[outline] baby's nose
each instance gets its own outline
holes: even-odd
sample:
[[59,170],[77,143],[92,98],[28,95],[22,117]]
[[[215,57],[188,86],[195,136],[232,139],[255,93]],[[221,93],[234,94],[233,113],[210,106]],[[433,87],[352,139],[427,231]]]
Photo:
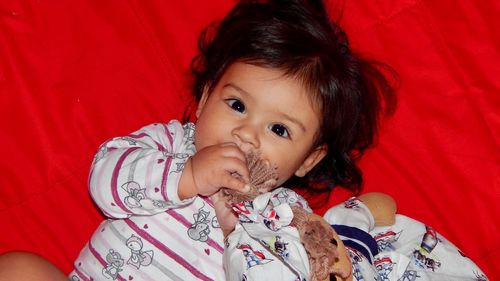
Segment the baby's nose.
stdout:
[[251,150],[258,149],[260,145],[258,129],[253,126],[248,125],[244,126],[243,125],[234,129],[232,133],[235,141],[243,152],[250,152]]

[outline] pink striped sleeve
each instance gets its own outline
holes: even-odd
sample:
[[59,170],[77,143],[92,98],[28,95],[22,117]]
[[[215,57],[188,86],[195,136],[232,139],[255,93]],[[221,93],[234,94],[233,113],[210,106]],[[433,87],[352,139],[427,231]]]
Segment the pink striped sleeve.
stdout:
[[95,202],[107,216],[115,218],[126,218],[132,215],[150,215],[162,212],[168,209],[188,204],[192,200],[180,201],[177,195],[177,186],[186,160],[193,154],[192,147],[192,138],[185,136],[185,130],[179,122],[173,121],[168,124],[153,124],[145,127],[127,136],[114,138],[104,144],[96,155],[89,179],[89,188]]

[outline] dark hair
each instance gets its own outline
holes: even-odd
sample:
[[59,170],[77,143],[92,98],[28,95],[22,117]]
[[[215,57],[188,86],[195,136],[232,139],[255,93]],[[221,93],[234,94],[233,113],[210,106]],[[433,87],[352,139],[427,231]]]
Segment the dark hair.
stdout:
[[285,185],[294,188],[301,187],[311,191],[331,190],[334,186],[339,185],[357,193],[361,190],[362,174],[355,162],[373,142],[377,132],[379,120],[382,113],[392,114],[396,102],[393,88],[381,69],[391,70],[387,66],[360,58],[350,50],[346,34],[338,25],[330,20],[322,1],[277,0],[275,1],[240,1],[219,24],[207,27],[199,38],[199,54],[192,60],[193,90],[196,100],[199,101],[205,89],[211,92],[228,67],[236,61],[282,70],[287,75],[300,80],[313,94],[312,101],[316,101],[322,114],[320,129],[316,144],[326,144],[329,152],[324,159],[303,178],[292,177]]

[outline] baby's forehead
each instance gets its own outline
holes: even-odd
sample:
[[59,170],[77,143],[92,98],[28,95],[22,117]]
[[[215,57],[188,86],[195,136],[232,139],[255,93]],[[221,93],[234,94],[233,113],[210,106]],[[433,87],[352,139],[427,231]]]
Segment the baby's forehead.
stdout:
[[320,79],[313,74],[317,72],[314,66],[306,66],[304,62],[304,66],[300,67],[285,66],[281,67],[269,67],[281,73],[281,77],[295,81],[298,87],[302,88],[302,91],[308,99],[311,104],[316,110],[320,110],[322,106],[323,101],[321,98],[321,90],[324,90],[328,85],[322,85],[324,79]]
[[[287,80],[293,81],[296,86],[299,87],[310,96],[312,102],[318,102],[318,93],[319,89],[326,86],[320,84],[324,81],[319,81],[318,77],[314,78],[316,71],[311,65],[310,67],[306,66],[300,67],[293,64],[289,65],[286,64],[277,66],[272,64],[261,61],[240,61],[238,60],[228,65],[220,75],[221,77],[219,81],[225,76],[236,73],[239,76],[241,71],[255,70],[256,69],[267,70],[264,78],[270,80],[286,79]],[[248,67],[241,67],[246,66]]]
[[[312,105],[317,106],[321,104],[321,100],[318,93],[321,86],[317,80],[312,78],[312,73],[307,69],[291,69],[284,66],[275,66],[260,62],[241,62],[237,61],[228,67],[223,75],[225,77],[229,77],[229,79],[235,79],[240,80],[244,76],[249,78],[251,83],[258,82],[271,82],[262,84],[267,87],[275,87],[286,84],[290,91],[302,93]],[[244,89],[251,91],[255,88],[254,85],[249,85]],[[257,81],[252,81],[254,79]]]

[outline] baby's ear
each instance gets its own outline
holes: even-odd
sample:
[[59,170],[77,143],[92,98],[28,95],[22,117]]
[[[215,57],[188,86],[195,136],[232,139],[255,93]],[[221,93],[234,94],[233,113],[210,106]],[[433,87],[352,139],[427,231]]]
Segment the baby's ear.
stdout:
[[297,177],[301,177],[305,176],[308,172],[326,156],[328,149],[326,145],[322,144],[313,149],[305,159],[300,167],[296,170],[295,174]]

